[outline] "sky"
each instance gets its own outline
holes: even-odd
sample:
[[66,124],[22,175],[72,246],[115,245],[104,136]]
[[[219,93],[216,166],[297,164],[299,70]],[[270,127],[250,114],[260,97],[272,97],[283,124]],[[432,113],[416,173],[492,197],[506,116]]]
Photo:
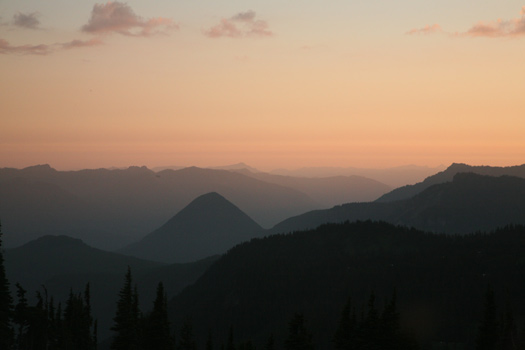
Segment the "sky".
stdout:
[[382,168],[410,164],[436,166],[460,162],[476,165],[503,166],[525,164],[525,1],[509,0],[383,0],[358,1],[344,0],[242,0],[142,1],[0,0],[0,167],[22,167],[46,163],[60,170],[134,165],[159,166],[214,166],[244,162],[263,170],[317,166]]

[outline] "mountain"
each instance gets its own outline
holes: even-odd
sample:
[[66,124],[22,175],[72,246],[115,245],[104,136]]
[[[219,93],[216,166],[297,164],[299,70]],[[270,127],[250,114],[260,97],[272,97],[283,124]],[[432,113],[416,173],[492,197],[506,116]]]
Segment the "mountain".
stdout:
[[512,223],[517,224],[525,223],[525,179],[507,176],[496,177],[479,175],[471,173],[458,173],[453,177],[452,182],[443,183],[429,187],[410,199],[390,202],[351,203],[324,210],[317,210],[287,219],[271,229],[272,233],[286,232],[314,228],[324,223],[363,220],[383,220],[390,223],[415,227],[419,229],[448,234],[473,232],[479,230],[489,230]]
[[233,202],[258,223],[264,227],[270,227],[290,216],[321,207],[322,206],[305,194],[294,189],[262,181],[233,171],[196,168],[198,167],[190,167],[176,171],[166,170],[156,174],[172,191],[179,203],[186,203],[181,207],[172,207],[172,213],[182,209],[186,205],[198,196],[211,192],[218,192]]
[[407,199],[419,193],[433,185],[439,184],[452,181],[455,175],[459,173],[472,173],[491,176],[501,176],[505,175],[525,178],[525,164],[517,166],[503,167],[477,166],[472,166],[465,164],[454,163],[445,170],[434,175],[427,177],[424,181],[411,185],[403,186],[381,196],[377,201],[380,202],[389,202],[399,200]]
[[260,172],[259,170],[248,165],[242,162],[239,163],[230,165],[222,166],[209,167],[210,169],[221,170],[244,170],[248,171],[252,173],[256,173]]
[[98,319],[99,340],[109,336],[119,291],[122,286],[128,266],[131,268],[134,280],[138,287],[141,308],[144,312],[151,310],[157,284],[162,281],[169,298],[178,293],[185,287],[195,282],[218,257],[212,257],[192,263],[168,265],[110,252],[100,250],[89,246],[80,240],[65,236],[44,236],[14,249],[6,249],[4,255],[6,272],[12,288],[12,295],[16,295],[15,284],[20,283],[28,292],[27,296],[32,304],[36,291],[47,292],[49,296],[53,296],[55,303],[65,303],[71,289],[74,293],[83,291],[88,282],[90,285],[93,316]]
[[408,331],[419,340],[422,349],[445,348],[448,342],[458,348],[473,348],[474,339],[482,314],[485,293],[488,283],[494,289],[500,311],[506,305],[511,305],[517,322],[525,321],[525,295],[523,249],[525,242],[525,226],[509,227],[490,234],[469,235],[458,237],[432,234],[379,222],[368,222],[323,225],[314,230],[284,235],[276,235],[250,241],[237,246],[224,255],[195,282],[170,301],[169,307],[172,323],[180,325],[184,317],[191,316],[199,344],[203,344],[210,329],[217,343],[227,339],[231,326],[237,342],[251,339],[257,348],[263,347],[270,334],[274,336],[276,344],[283,344],[287,331],[287,323],[296,312],[303,313],[318,349],[333,349],[331,341],[344,305],[349,297],[357,317],[364,311],[372,291],[376,297],[376,308],[381,309],[385,299],[397,291],[397,307],[400,313],[402,329]]
[[209,256],[224,253],[236,244],[262,235],[265,230],[237,207],[217,193],[213,192],[201,196],[197,198],[158,229],[152,232],[138,242],[132,244],[122,250],[123,253],[147,259],[168,262],[189,262]]
[[166,170],[156,173],[145,167],[130,167],[126,169],[100,169],[73,171],[57,171],[46,164],[22,169],[0,168],[0,217],[4,226],[4,242],[6,247],[18,246],[40,236],[62,234],[80,238],[94,246],[105,249],[117,249],[141,238],[147,233],[156,229],[198,196],[211,192],[218,192],[231,199],[259,223],[268,228],[287,218],[322,206],[305,194],[294,189],[266,182],[226,170],[202,169],[193,167],[177,170]]
[[378,181],[357,175],[348,176],[316,177],[315,178],[297,177],[278,175],[260,172],[254,173],[244,169],[236,171],[246,175],[268,183],[272,183],[297,190],[305,194],[326,208],[345,203],[354,202],[366,202],[375,200],[392,188]]
[[41,236],[51,233],[58,235],[71,235],[82,239],[91,244],[95,244],[108,249],[114,248],[120,244],[121,238],[110,229],[91,218],[104,218],[109,222],[106,212],[94,204],[54,184],[23,178],[14,178],[0,182],[0,215],[5,233],[4,238],[5,246],[17,246]]
[[294,170],[281,169],[277,169],[270,172],[272,174],[299,177],[323,177],[346,176],[361,176],[376,180],[389,186],[395,188],[409,184],[413,184],[423,180],[427,177],[435,174],[445,168],[443,166],[433,167],[410,165],[394,167],[389,168],[377,169],[350,167],[306,167]]

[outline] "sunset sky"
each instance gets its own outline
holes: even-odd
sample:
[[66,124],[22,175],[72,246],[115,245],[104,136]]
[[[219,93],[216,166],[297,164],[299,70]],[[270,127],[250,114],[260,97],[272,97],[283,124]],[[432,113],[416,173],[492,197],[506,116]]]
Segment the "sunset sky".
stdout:
[[0,0],[0,167],[21,167],[46,163],[60,170],[135,165],[157,166],[174,165],[210,166],[244,162],[263,170],[309,166],[350,166],[379,168],[409,164],[435,166],[459,161],[475,165],[513,165],[525,163],[525,0],[401,0],[397,1],[305,0],[239,0],[145,1],[109,2],[58,0]]

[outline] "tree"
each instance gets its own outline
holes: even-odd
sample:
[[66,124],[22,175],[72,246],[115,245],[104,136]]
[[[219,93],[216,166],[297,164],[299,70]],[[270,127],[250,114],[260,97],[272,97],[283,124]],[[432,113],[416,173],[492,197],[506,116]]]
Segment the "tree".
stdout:
[[293,317],[289,323],[288,330],[288,336],[285,341],[285,349],[290,350],[313,350],[314,348],[312,338],[312,333],[306,328],[305,321],[303,314],[299,313],[295,313]]
[[333,341],[336,349],[341,350],[351,349],[352,345],[353,338],[355,337],[356,320],[355,313],[352,313],[351,298],[348,298],[347,302],[344,307],[339,321],[338,327],[335,333]]
[[170,335],[170,331],[167,310],[167,297],[162,282],[159,282],[157,287],[156,298],[154,302],[153,309],[146,319],[145,332],[145,341],[147,344],[147,348],[153,350],[169,350],[173,348],[173,343]]
[[486,292],[483,318],[481,324],[478,329],[478,335],[476,339],[476,350],[494,350],[498,342],[499,326],[497,321],[495,300],[494,293],[489,285]]
[[188,317],[187,316],[181,328],[180,333],[180,337],[178,348],[178,350],[196,350],[196,344],[193,333],[193,327],[191,321],[192,320]]
[[10,324],[11,315],[12,311],[13,303],[9,288],[9,282],[6,275],[4,264],[4,260],[2,246],[2,240],[1,221],[0,224],[0,349],[9,349],[13,342],[13,330]]
[[134,350],[140,348],[139,335],[139,321],[138,298],[137,288],[132,289],[132,276],[130,267],[128,265],[128,270],[125,276],[125,282],[119,293],[119,299],[117,303],[117,309],[114,319],[114,324],[111,328],[112,331],[116,332],[111,345],[111,349],[120,350]]

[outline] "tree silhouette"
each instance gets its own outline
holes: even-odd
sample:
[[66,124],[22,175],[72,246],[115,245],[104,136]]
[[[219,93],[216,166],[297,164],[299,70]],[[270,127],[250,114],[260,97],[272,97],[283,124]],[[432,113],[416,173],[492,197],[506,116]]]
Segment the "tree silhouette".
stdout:
[[9,288],[9,282],[6,275],[4,264],[4,260],[2,246],[2,238],[1,221],[0,224],[0,349],[9,349],[12,344],[13,340],[13,330],[10,324],[11,314],[13,305],[12,304],[12,300]]
[[167,312],[167,296],[164,290],[163,283],[159,282],[157,287],[156,298],[154,301],[153,309],[146,319],[144,335],[145,339],[145,347],[152,350],[168,350],[173,349],[173,342],[171,337]]
[[306,328],[305,321],[303,314],[299,313],[295,313],[293,317],[289,323],[288,330],[288,336],[285,341],[285,349],[290,350],[313,350],[314,348],[312,340],[312,333]]
[[495,349],[498,342],[499,325],[497,321],[496,308],[495,298],[493,290],[488,286],[486,291],[483,318],[478,330],[478,335],[476,339],[476,350],[491,350]]
[[134,350],[140,348],[139,325],[138,294],[136,288],[132,289],[132,276],[130,266],[125,276],[125,281],[123,286],[119,293],[119,299],[117,303],[117,310],[114,319],[114,324],[111,328],[112,331],[116,332],[111,345],[111,349],[120,350]]

